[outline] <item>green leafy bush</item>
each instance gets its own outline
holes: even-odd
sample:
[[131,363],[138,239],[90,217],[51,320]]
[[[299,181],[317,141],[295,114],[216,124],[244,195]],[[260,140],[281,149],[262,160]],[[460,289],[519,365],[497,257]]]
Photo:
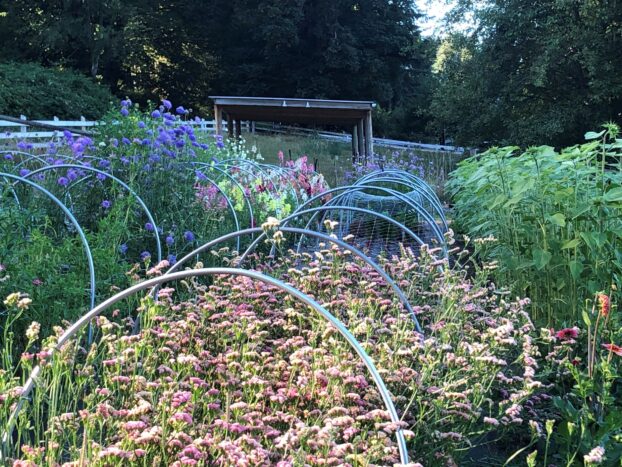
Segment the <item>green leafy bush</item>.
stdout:
[[36,64],[28,63],[5,63],[0,65],[0,113],[15,116],[22,114],[32,119],[45,119],[54,116],[67,119],[75,119],[83,116],[90,119],[100,118],[109,108],[114,98],[108,88],[98,84],[76,71],[46,68]]
[[512,282],[517,293],[529,296],[533,300],[535,317],[549,323],[579,320],[583,302],[598,291],[607,291],[622,285],[622,252],[619,247],[622,236],[622,140],[617,139],[619,128],[608,124],[601,133],[587,133],[588,143],[557,152],[549,146],[533,147],[522,153],[515,147],[495,148],[461,163],[452,176],[449,188],[455,202],[454,213],[458,229],[472,237],[480,237],[475,244],[476,257],[484,261],[496,261],[491,274],[500,283]]

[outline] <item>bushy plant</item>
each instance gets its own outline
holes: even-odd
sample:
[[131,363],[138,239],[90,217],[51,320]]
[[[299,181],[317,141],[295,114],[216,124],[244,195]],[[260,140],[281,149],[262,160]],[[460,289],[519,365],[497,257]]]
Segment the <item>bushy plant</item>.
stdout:
[[17,117],[21,114],[25,115],[31,119],[50,119],[54,116],[64,119],[77,119],[83,116],[89,119],[99,119],[108,111],[115,99],[107,87],[97,83],[78,72],[72,70],[48,68],[32,63],[2,63],[0,67],[0,113]]
[[599,291],[609,290],[613,283],[618,289],[622,286],[622,254],[620,248],[620,233],[622,229],[622,140],[618,139],[619,128],[612,124],[599,133],[587,133],[588,143],[564,149],[559,152],[548,146],[535,147],[521,153],[517,147],[495,148],[462,162],[454,173],[448,187],[455,203],[453,211],[457,229],[472,237],[488,239],[473,246],[477,257],[487,261],[496,260],[499,266],[491,275],[499,283],[511,285],[516,292],[532,298],[534,316],[539,322],[571,325],[579,320],[584,301]]
[[[144,269],[157,262],[156,231],[160,236],[162,257],[173,263],[200,244],[240,228],[254,227],[271,215],[283,217],[291,212],[299,203],[327,187],[322,177],[314,172],[305,159],[284,163],[282,167],[260,167],[261,156],[241,141],[228,141],[196,132],[183,106],[172,109],[172,104],[165,99],[159,107],[144,111],[125,100],[105,117],[95,138],[76,136],[66,132],[40,153],[27,154],[22,152],[29,149],[24,142],[14,153],[4,152],[0,161],[0,170],[29,178],[52,193],[68,207],[85,233],[94,259],[98,297],[107,297],[112,287],[124,287],[127,283],[125,272],[137,261]],[[88,266],[83,246],[77,237],[76,228],[56,204],[31,187],[22,183],[11,186],[6,182],[0,193],[1,208],[0,213],[0,262],[12,278],[12,286],[32,296],[31,318],[38,320],[46,334],[63,319],[73,321],[87,309],[90,301]],[[7,312],[0,303],[0,327]],[[0,284],[0,292],[9,293],[6,282]],[[129,190],[111,177],[115,177],[128,185]],[[219,161],[231,161],[230,165],[217,165]],[[32,173],[46,166],[52,170]],[[141,198],[145,206],[140,205],[137,196]]]

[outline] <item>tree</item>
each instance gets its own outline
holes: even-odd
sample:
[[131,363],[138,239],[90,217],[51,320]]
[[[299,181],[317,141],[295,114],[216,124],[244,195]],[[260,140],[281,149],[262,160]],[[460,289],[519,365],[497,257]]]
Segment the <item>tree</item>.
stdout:
[[566,145],[578,142],[585,131],[607,120],[622,120],[622,57],[619,52],[622,45],[622,4],[613,0],[595,0],[588,2],[577,0],[549,0],[538,2],[523,0],[492,0],[476,3],[469,0],[460,0],[452,20],[472,14],[477,25],[471,32],[450,34],[440,48],[436,65],[439,82],[432,109],[439,127],[446,127],[461,143],[478,145],[483,143],[542,144]]

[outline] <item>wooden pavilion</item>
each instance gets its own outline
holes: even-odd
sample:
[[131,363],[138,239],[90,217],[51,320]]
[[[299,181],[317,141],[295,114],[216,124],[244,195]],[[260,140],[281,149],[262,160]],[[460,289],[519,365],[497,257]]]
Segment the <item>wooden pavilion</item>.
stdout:
[[359,158],[364,157],[373,158],[373,137],[372,110],[376,104],[370,101],[323,100],[315,99],[281,98],[211,96],[210,96],[214,103],[214,113],[217,134],[222,134],[223,118],[226,118],[228,131],[231,137],[239,137],[241,133],[241,121],[316,124],[326,124],[339,126],[345,128],[352,133],[352,147],[353,157]]

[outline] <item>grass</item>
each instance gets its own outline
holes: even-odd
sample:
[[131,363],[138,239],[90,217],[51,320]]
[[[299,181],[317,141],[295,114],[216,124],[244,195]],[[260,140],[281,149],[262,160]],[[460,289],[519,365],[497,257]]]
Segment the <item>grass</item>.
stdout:
[[[311,163],[316,163],[318,172],[322,173],[330,186],[338,186],[343,184],[346,172],[353,170],[352,154],[351,145],[347,143],[326,140],[312,136],[253,134],[248,133],[243,135],[249,146],[256,146],[267,163],[278,164],[278,152],[283,151],[286,159],[294,159],[306,155]],[[403,160],[416,157],[424,170],[426,181],[432,185],[442,195],[443,187],[448,175],[456,166],[463,156],[445,152],[436,152],[411,150],[409,151],[402,151],[398,158]],[[395,149],[376,146],[375,153],[383,158],[394,157]]]

